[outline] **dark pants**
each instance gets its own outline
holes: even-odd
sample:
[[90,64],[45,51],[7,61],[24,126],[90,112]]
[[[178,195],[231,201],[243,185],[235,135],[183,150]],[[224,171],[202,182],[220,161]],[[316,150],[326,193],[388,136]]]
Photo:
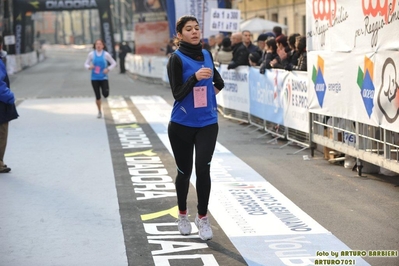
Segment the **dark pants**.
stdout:
[[106,98],[109,96],[109,85],[108,80],[93,80],[91,81],[93,89],[95,93],[96,100],[100,100],[101,98],[100,90],[101,88],[101,92],[105,99]]
[[119,59],[121,60],[119,60],[120,66],[120,71],[121,73],[125,73],[126,72],[125,65],[125,56],[121,56]]
[[0,168],[4,166],[4,157],[7,144],[8,132],[8,127],[9,123],[7,122],[5,123],[0,124]]
[[193,153],[195,147],[195,166],[197,179],[196,181],[197,199],[198,203],[197,207],[199,215],[206,215],[207,213],[211,187],[210,168],[211,162],[217,139],[218,131],[218,124],[214,124],[199,128],[188,127],[170,121],[168,128],[168,134],[177,167],[177,175],[175,183],[179,210],[184,212],[187,208],[187,197],[189,189],[190,181],[193,165]]

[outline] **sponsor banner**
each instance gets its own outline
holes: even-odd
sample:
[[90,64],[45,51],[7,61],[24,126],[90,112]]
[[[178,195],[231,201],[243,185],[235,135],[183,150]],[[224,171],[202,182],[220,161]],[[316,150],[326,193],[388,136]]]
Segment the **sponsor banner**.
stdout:
[[392,32],[399,32],[399,1],[393,0],[361,0],[357,1],[335,0],[313,0],[311,1],[306,1],[307,23],[307,47],[308,51],[318,51],[322,50],[329,51],[359,51],[363,52],[380,51],[386,49],[397,49],[399,46],[399,38],[392,38]]
[[225,86],[221,92],[217,96],[217,101],[220,106],[247,113],[249,113],[249,93],[248,89],[249,75],[249,67],[243,66],[238,67],[233,70],[227,70],[227,65],[222,64],[218,70],[220,74],[224,81]]
[[284,109],[284,126],[304,132],[309,133],[309,123],[308,100],[308,81],[307,72],[297,71],[293,71],[288,74],[285,78],[283,82],[283,93],[282,93]]
[[[383,51],[378,53],[350,53],[326,52],[322,53],[312,52],[308,53],[308,60],[310,68],[308,72],[309,86],[309,110],[314,113],[343,118],[395,131],[399,128],[399,86],[399,51]],[[344,62],[350,62],[351,64],[347,64]]]
[[255,116],[268,121],[283,125],[284,123],[283,116],[284,118],[283,101],[283,81],[288,72],[276,69],[266,70],[266,74],[260,74],[258,68],[251,67],[249,70],[250,113]]
[[309,111],[329,116],[338,117],[360,122],[371,125],[378,126],[378,122],[376,118],[373,98],[375,94],[374,78],[373,74],[375,55],[369,54],[362,54],[331,52],[329,53],[325,52],[321,54],[316,52],[310,52],[308,55],[309,103]]
[[[374,67],[374,78],[370,78],[370,82],[368,79],[368,75],[364,74],[363,83],[357,84],[366,87],[367,83],[374,84],[375,89],[374,98],[374,113],[381,127],[393,131],[398,132],[399,128],[399,51],[384,51],[377,54]],[[362,71],[365,73],[366,69]]]
[[251,237],[231,237],[230,239],[243,256],[249,265],[364,265],[369,265],[362,257],[366,256],[367,251],[353,251],[332,234],[314,234],[280,235],[274,235]]
[[218,33],[218,31],[211,31],[211,8],[218,8],[218,0],[187,0],[185,1],[180,1],[177,3],[175,3],[175,14],[176,22],[182,15],[191,15],[196,17],[199,23],[200,27],[202,31],[202,38],[207,38],[211,35],[214,35]]
[[69,10],[86,9],[90,9],[97,8],[102,2],[106,5],[105,1],[99,1],[93,0],[39,0],[33,1],[17,0],[15,5],[21,9],[35,11],[52,11]]
[[[213,182],[212,187],[212,191],[209,208],[215,218],[221,226],[228,237],[271,235],[305,234],[330,233],[299,208],[261,176],[256,174],[258,182],[248,182],[247,180],[240,182]],[[241,162],[241,164],[234,167],[244,167],[244,169],[250,169],[245,163]],[[233,168],[229,173],[233,176],[235,176]],[[217,158],[217,153],[214,158]]]
[[168,26],[168,21],[158,21],[156,22],[147,22],[135,23],[135,48],[136,54],[164,55],[166,53],[160,49],[164,48],[169,39]]
[[165,65],[164,64],[165,58],[157,56],[143,56],[129,53],[126,57],[126,68],[129,72],[137,74],[146,77],[151,77],[159,79],[163,77],[164,73],[164,69]]
[[138,0],[134,0],[134,6],[133,11],[139,13],[157,12],[161,12],[165,11],[166,7],[166,0],[158,0],[148,1]]

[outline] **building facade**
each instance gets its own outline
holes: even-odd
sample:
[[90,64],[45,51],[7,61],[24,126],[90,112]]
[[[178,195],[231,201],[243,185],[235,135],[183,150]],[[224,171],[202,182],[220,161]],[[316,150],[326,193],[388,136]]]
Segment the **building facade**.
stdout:
[[294,33],[298,33],[305,36],[306,28],[306,0],[232,0],[232,8],[241,10],[241,19],[244,21],[252,18],[257,17],[276,22],[289,26],[287,30],[283,33],[287,35]]

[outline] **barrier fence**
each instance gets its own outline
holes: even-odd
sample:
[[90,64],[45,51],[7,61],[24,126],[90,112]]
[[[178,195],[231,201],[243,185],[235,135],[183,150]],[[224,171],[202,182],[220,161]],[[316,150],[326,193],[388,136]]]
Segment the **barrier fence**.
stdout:
[[[301,147],[300,151],[310,148],[312,157],[317,145],[321,145],[327,153],[325,157],[333,162],[345,161],[344,166],[357,171],[359,175],[363,173],[380,173],[388,175],[397,175],[399,171],[399,135],[398,131],[368,124],[363,122],[335,116],[319,114],[310,110],[309,106],[317,99],[317,94],[313,85],[308,82],[310,73],[277,69],[267,70],[265,74],[260,74],[258,67],[251,67],[241,66],[234,70],[227,70],[227,65],[219,65],[218,70],[225,82],[225,88],[217,96],[219,111],[224,117],[246,123],[265,133],[261,136],[271,135],[270,142],[278,138],[283,138],[289,141],[284,145],[295,144]],[[163,57],[134,55],[130,53],[126,59],[126,66],[128,71],[152,81],[169,86],[166,70],[167,58]]]

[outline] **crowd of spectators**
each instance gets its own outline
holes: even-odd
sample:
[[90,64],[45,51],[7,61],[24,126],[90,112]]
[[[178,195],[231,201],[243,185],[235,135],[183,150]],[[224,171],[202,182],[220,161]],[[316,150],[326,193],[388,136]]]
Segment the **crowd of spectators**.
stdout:
[[258,66],[260,73],[264,74],[266,69],[278,68],[291,71],[292,70],[307,71],[307,60],[306,37],[296,33],[287,36],[282,33],[281,27],[275,27],[272,32],[268,32],[259,34],[256,41],[252,42],[252,33],[247,30],[240,32],[234,32],[229,36],[225,36],[221,33],[217,35],[209,36],[208,43],[204,43],[204,48],[211,51],[214,61],[223,64],[227,64],[229,69],[234,69],[239,66],[243,65],[250,66]]

